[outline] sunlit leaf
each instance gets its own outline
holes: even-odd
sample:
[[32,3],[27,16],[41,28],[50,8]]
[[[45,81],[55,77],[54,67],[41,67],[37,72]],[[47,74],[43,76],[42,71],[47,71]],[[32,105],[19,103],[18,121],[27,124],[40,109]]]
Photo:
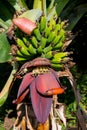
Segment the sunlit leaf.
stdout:
[[0,17],[0,26],[7,30],[9,26],[8,25],[7,23],[6,25],[6,21],[5,23]]
[[38,18],[42,15],[42,11],[38,9],[31,9],[33,10],[29,10],[25,12],[21,15],[20,16],[20,17],[24,17],[29,19],[33,21],[34,23],[37,19],[38,21]]
[[2,106],[5,102],[8,96],[9,92],[10,88],[11,90],[11,85],[14,79],[14,75],[17,71],[17,65],[15,64],[11,73],[5,85],[0,93],[0,106]]
[[6,100],[8,96],[8,90],[4,95],[0,97],[0,106],[2,106]]
[[37,9],[42,10],[42,5],[43,1],[41,0],[34,0],[33,7],[33,9]]
[[7,0],[14,8],[16,11],[20,12],[22,8],[25,9],[23,8],[27,9],[27,4],[26,6],[25,0]]
[[7,62],[7,61],[11,61],[11,57],[12,58],[10,54],[10,45],[7,39],[6,34],[4,31],[1,35],[0,33],[0,63]]

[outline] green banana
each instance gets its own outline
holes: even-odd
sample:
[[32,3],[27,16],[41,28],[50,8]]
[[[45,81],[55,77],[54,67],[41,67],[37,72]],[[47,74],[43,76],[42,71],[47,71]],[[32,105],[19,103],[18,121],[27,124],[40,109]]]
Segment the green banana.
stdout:
[[54,59],[58,59],[57,60],[61,58],[63,58],[67,56],[68,56],[68,52],[59,52],[55,54],[54,55]]
[[22,38],[25,45],[28,47],[29,43],[29,37],[26,36]]
[[47,40],[45,37],[42,37],[41,39],[41,43],[40,44],[43,50],[45,48]]
[[40,55],[42,53],[44,48],[45,48],[47,40],[46,38],[42,36],[41,40],[39,44],[40,44],[38,48],[37,47],[37,51]]
[[65,25],[65,21],[62,21],[60,24],[61,29],[63,29]]
[[31,39],[31,41],[32,45],[36,48],[38,48],[38,42],[35,36],[34,35]]
[[17,56],[23,57],[23,55],[19,49],[16,53]]
[[59,41],[61,42],[57,43],[54,47],[53,45],[53,50],[57,50],[62,48],[63,44],[63,42]]
[[63,29],[61,29],[59,33],[59,35],[62,36],[60,37],[65,36],[65,30]]
[[24,61],[29,60],[24,57],[15,56],[17,57],[15,59],[18,61]]
[[54,58],[53,57],[53,51],[50,51],[44,54],[45,56],[44,57],[48,59]]
[[38,41],[40,41],[42,36],[41,36],[39,28],[36,28],[33,32],[33,33]]
[[49,30],[54,30],[56,23],[56,21],[53,17],[52,20],[51,18],[49,22],[48,20],[48,27],[51,29]]
[[59,52],[55,54],[54,53],[53,59],[52,57],[51,63],[55,63],[56,64],[61,63],[61,60],[62,62],[64,58],[65,60],[66,56],[67,58],[68,52]]
[[55,31],[52,31],[49,36],[47,40],[47,43],[53,42],[53,41],[56,36]]
[[36,53],[36,48],[33,47],[31,43],[30,42],[28,49],[28,50],[31,55],[35,55]]
[[20,52],[24,55],[25,55],[29,56],[30,55],[28,51],[28,47],[26,47],[26,46],[22,40],[18,38],[17,38],[16,42],[20,49]]
[[26,50],[23,46],[22,48],[21,46],[20,51],[23,55],[30,56],[30,52],[29,54],[28,50]]
[[61,28],[60,23],[59,23],[55,25],[55,31],[58,32],[59,32]]
[[22,39],[18,38],[17,37],[16,42],[19,47],[24,47],[27,51],[27,46],[25,44]]
[[53,46],[57,45],[58,41],[59,42],[61,37],[59,36],[61,35],[59,35],[55,37],[53,41]]
[[41,44],[37,49],[37,53],[40,54],[42,54],[43,50]]
[[40,17],[42,18],[41,19],[39,28],[41,33],[45,30],[46,26],[46,16],[44,15]]
[[44,48],[43,51],[45,53],[47,53],[52,50],[52,48],[51,43],[50,45]]
[[63,65],[59,63],[60,64],[57,64],[51,63],[52,68],[56,70],[59,70],[63,68]]
[[48,37],[51,33],[51,31],[49,27],[46,27],[45,31],[44,32],[45,37],[48,38]]
[[51,61],[51,63],[56,64],[57,64],[61,63],[62,58],[61,57],[56,59],[54,57]]

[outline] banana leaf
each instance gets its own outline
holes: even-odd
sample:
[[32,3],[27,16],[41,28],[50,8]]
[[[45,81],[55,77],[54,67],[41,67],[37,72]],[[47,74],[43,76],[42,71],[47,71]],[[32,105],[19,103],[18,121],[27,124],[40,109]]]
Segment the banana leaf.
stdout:
[[3,105],[7,98],[10,90],[11,90],[12,84],[13,83],[15,79],[14,74],[17,72],[18,66],[17,64],[14,64],[13,69],[5,85],[0,93],[0,107]]
[[28,10],[21,15],[20,16],[20,17],[24,17],[29,19],[33,21],[34,22],[39,19],[39,18],[42,14],[42,11],[38,9],[31,9],[33,10]]
[[8,41],[6,36],[6,32],[4,32],[0,34],[0,63],[8,62],[9,61],[10,62],[12,58],[12,56],[10,54],[10,45]]
[[33,7],[33,9],[38,9],[42,11],[43,11],[44,15],[46,15],[46,0],[34,0]]
[[73,10],[73,12],[67,17],[69,20],[69,24],[67,28],[67,29],[72,30],[78,22],[87,11],[87,4],[82,4],[78,6]]
[[28,9],[27,4],[26,5],[25,0],[7,0],[15,10],[19,12],[23,9]]
[[[12,8],[7,2],[1,1],[0,2],[0,17],[9,27],[11,23],[11,19],[13,18],[13,12]],[[10,8],[10,9],[9,10],[9,8]]]
[[56,0],[57,5],[56,6],[56,11],[58,16],[60,16],[60,14],[63,10],[65,6],[66,6],[69,1],[70,0]]

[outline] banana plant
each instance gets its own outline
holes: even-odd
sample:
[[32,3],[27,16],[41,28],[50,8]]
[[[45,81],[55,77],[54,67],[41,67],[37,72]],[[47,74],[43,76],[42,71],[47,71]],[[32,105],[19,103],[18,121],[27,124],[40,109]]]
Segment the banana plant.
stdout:
[[[22,122],[25,122],[25,127],[30,129],[34,129],[32,125],[29,120],[28,109],[28,105],[26,105],[26,96],[30,96],[29,101],[30,99],[32,105],[36,120],[37,124],[35,127],[35,130],[37,126],[37,130],[41,129],[50,129],[52,124],[52,130],[55,128],[55,130],[60,128],[61,129],[62,127],[57,121],[55,114],[60,117],[66,127],[66,119],[64,113],[65,108],[64,104],[58,102],[56,95],[64,93],[66,89],[62,84],[59,79],[59,71],[66,71],[66,66],[71,67],[73,63],[71,61],[73,60],[69,56],[73,52],[66,52],[67,47],[72,41],[74,36],[72,34],[69,30],[73,29],[78,21],[86,11],[86,5],[82,5],[75,8],[78,10],[82,7],[83,9],[77,19],[73,17],[76,20],[73,24],[74,19],[68,26],[68,21],[63,19],[62,11],[65,13],[64,11],[69,3],[69,0],[62,1],[58,0],[56,1],[52,0],[48,2],[45,0],[34,0],[33,2],[29,1],[22,0],[16,1],[18,0],[10,1],[12,0],[7,0],[6,7],[3,2],[4,1],[0,1],[2,11],[0,22],[0,39],[1,49],[0,53],[1,55],[0,59],[0,63],[9,62],[13,67],[15,63],[22,67],[16,69],[14,73],[14,77],[11,75],[10,83],[7,82],[4,88],[0,94],[0,99],[1,103],[0,105],[3,105],[7,98],[11,88],[11,84],[15,78],[23,79],[18,90],[17,99],[14,100],[13,103],[17,104],[17,110],[24,110],[26,114],[22,116],[18,111],[17,114],[18,116],[15,122],[13,129],[25,129]],[[59,16],[61,16],[63,20],[59,19]],[[12,8],[9,11],[9,5]],[[5,43],[8,48],[5,48]],[[22,108],[24,104],[25,108]],[[2,10],[4,6],[4,11]],[[70,13],[70,18],[72,15]],[[19,119],[20,123],[18,125]],[[5,13],[8,12],[8,15]],[[51,126],[50,123],[50,119],[51,121]],[[69,19],[68,16],[68,14],[67,19]],[[55,108],[59,106],[59,108]],[[70,4],[72,7],[71,3]],[[21,121],[20,118],[21,117]],[[84,129],[85,130],[85,126]]]

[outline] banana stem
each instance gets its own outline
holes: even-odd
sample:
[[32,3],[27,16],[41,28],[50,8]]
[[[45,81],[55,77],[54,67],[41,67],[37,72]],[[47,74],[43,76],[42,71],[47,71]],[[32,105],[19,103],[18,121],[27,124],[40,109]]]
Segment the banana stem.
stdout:
[[46,15],[46,0],[42,0],[42,9],[44,13],[45,17]]

